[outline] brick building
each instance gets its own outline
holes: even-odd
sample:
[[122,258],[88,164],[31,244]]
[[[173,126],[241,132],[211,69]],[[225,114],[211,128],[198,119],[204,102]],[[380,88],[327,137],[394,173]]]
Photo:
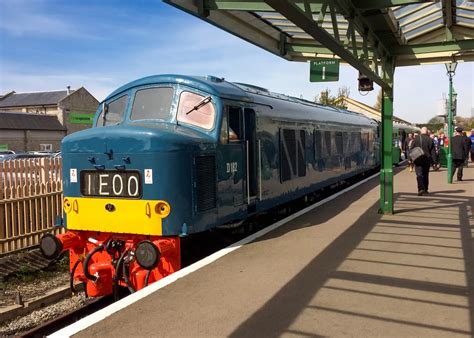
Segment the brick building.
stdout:
[[[67,90],[42,92],[24,93],[11,92],[0,97],[0,112],[17,112],[29,113],[32,115],[42,115],[55,116],[59,122],[65,129],[68,134],[91,127],[94,114],[99,103],[96,98],[92,95],[83,87],[76,90],[71,90],[68,86]],[[28,119],[24,119],[25,125],[25,130],[29,128]]]
[[8,149],[16,152],[37,151],[56,151],[60,149],[60,144],[62,139],[66,134],[66,129],[58,120],[54,115],[43,115],[27,113],[4,112],[0,112],[0,150],[4,150]]

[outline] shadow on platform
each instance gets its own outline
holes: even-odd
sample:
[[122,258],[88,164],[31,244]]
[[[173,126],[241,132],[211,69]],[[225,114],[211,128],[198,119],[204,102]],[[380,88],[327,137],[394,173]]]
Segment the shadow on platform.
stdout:
[[[263,306],[232,332],[231,337],[247,337],[259,332],[272,336],[291,334],[315,337],[331,335],[382,335],[387,334],[419,336],[424,335],[471,335],[474,324],[474,276],[472,232],[474,197],[458,195],[467,192],[463,189],[440,191],[420,197],[413,193],[402,192],[394,195],[396,215],[377,215],[378,202],[369,207],[352,225],[298,273]],[[309,226],[317,226],[336,214],[345,210],[354,200],[363,196],[375,186],[373,182],[358,190],[344,202],[330,208],[329,212],[310,220],[303,216],[292,222],[291,229],[283,227],[266,237],[265,240]]]

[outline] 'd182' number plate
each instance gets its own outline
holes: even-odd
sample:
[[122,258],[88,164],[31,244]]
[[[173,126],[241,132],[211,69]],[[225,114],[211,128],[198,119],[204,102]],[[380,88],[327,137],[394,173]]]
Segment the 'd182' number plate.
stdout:
[[142,190],[141,189],[141,182],[139,173],[134,171],[119,172],[115,171],[81,171],[81,181],[80,185],[81,189],[81,194],[85,196],[122,197],[126,197],[137,198],[141,197]]

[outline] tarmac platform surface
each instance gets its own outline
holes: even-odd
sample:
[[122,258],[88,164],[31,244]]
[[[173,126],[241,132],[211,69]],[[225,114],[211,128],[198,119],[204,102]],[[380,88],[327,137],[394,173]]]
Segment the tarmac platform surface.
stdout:
[[464,181],[448,185],[446,169],[430,173],[430,195],[417,197],[415,173],[410,173],[407,169],[401,170],[394,176],[394,215],[381,215],[377,213],[379,206],[379,181],[378,177],[297,218],[260,238],[173,283],[78,333],[73,337],[167,336],[171,337],[222,336],[238,337],[297,336],[431,336],[472,336],[474,324],[474,253],[472,228],[474,224],[474,167],[464,169]]

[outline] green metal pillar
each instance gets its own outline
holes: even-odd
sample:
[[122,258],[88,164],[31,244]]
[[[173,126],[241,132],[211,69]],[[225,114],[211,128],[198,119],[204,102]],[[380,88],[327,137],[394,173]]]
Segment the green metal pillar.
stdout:
[[384,214],[393,214],[393,165],[392,154],[393,148],[392,144],[393,126],[393,90],[389,90],[383,89],[382,115],[381,158],[380,187],[380,212]]
[[448,178],[448,184],[452,184],[452,146],[453,124],[452,100],[452,92],[453,90],[452,77],[450,74],[449,79],[449,87],[448,110],[448,140],[449,138],[448,145],[447,164]]
[[455,74],[455,72],[457,65],[456,61],[448,64],[445,64],[447,72],[449,79],[449,86],[448,109],[448,149],[447,160],[448,184],[452,184],[452,175],[453,171],[452,164],[452,148],[453,126],[453,81],[452,79]]

